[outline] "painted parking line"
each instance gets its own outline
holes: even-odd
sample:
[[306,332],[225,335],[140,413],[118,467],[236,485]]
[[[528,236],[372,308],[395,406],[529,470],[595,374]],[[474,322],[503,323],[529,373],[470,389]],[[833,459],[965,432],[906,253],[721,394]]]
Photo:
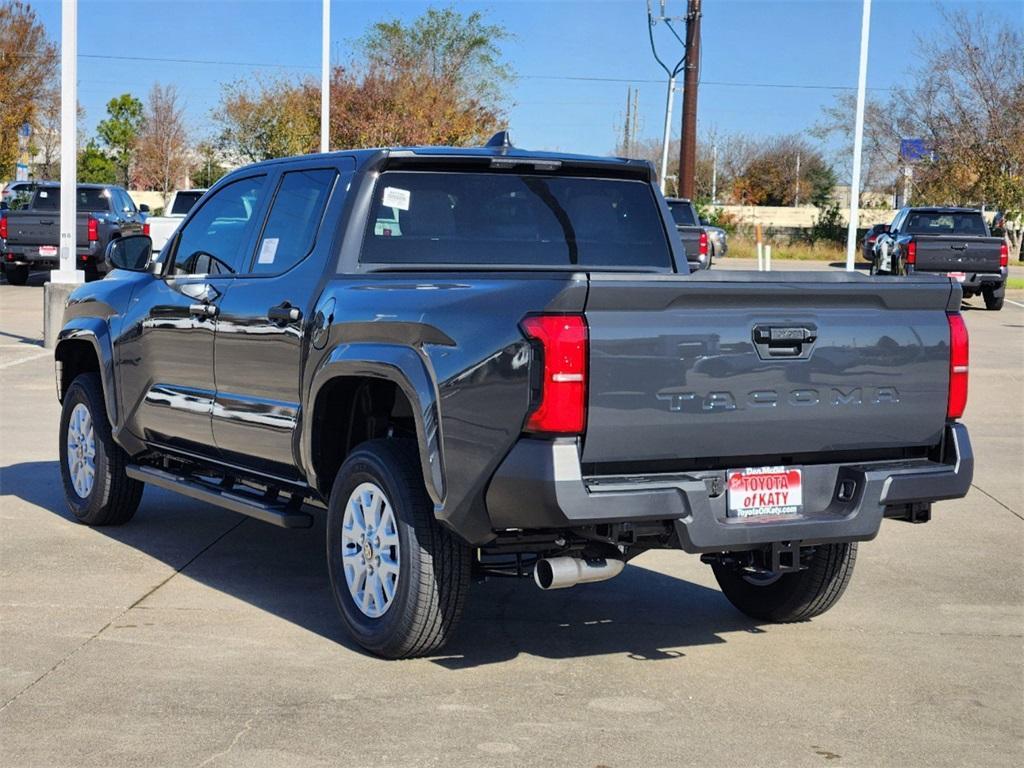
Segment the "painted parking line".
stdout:
[[49,351],[45,351],[38,354],[33,355],[6,362],[0,363],[0,369],[4,369],[24,363],[50,356],[53,354]]
[[1004,301],[1018,307],[1024,308],[1024,303],[1020,303],[1012,300],[1010,299],[1004,299]]

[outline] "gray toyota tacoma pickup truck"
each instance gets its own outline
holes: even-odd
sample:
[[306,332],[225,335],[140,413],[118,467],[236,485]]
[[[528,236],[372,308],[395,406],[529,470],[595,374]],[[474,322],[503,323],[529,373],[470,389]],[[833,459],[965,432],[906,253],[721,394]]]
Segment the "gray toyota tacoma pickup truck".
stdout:
[[531,572],[539,588],[554,589],[610,578],[647,549],[672,548],[701,555],[736,608],[760,621],[804,621],[832,607],[850,580],[858,542],[875,538],[885,517],[925,523],[936,500],[963,497],[971,482],[974,458],[961,416],[967,396],[967,340],[956,282],[936,277],[875,278],[841,273],[690,273],[671,215],[646,162],[523,151],[499,138],[485,147],[364,150],[274,160],[241,169],[222,179],[189,214],[154,265],[147,236],[120,237],[107,248],[114,271],[103,281],[82,286],[70,298],[55,354],[61,412],[60,465],[67,506],[85,525],[118,525],[131,519],[148,484],[287,528],[310,526],[323,513],[331,587],[343,622],[362,647],[389,658],[433,653],[451,636],[475,571]]

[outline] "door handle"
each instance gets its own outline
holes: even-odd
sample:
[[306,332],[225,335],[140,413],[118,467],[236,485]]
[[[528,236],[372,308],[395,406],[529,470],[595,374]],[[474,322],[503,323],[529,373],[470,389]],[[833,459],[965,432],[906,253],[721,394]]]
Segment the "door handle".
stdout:
[[280,323],[287,323],[300,321],[302,317],[302,311],[297,307],[292,306],[286,301],[281,304],[270,308],[267,312],[267,316],[269,320]]
[[210,318],[216,317],[219,313],[219,308],[217,305],[204,303],[197,303],[189,305],[189,314],[196,316]]

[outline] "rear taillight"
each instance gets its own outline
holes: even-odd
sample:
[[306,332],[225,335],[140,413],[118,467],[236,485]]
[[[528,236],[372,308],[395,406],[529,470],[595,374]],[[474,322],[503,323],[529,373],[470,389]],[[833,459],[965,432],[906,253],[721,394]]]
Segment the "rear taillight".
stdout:
[[526,317],[522,322],[523,331],[539,348],[542,369],[539,401],[528,417],[525,430],[529,432],[568,434],[583,433],[586,416],[586,388],[588,353],[588,332],[585,320],[581,315],[539,315]]
[[906,262],[911,265],[916,264],[916,242],[911,241],[907,244],[906,253]]
[[148,236],[150,235],[150,226],[148,222],[142,224],[142,234]]
[[877,238],[877,236],[876,235],[872,235],[867,238],[867,242],[869,245],[874,244]]
[[0,216],[0,239],[6,239],[8,236],[8,221],[6,216]]
[[705,231],[701,231],[699,238],[699,256],[708,256],[708,236]]
[[88,219],[88,240],[91,242],[95,242],[99,240],[98,227],[98,220],[90,216]]
[[967,329],[962,317],[959,313],[948,313],[948,319],[950,334],[950,362],[947,418],[954,419],[960,418],[963,414],[967,401],[969,366],[969,341]]
[[1001,243],[1000,260],[1000,267],[1003,268],[1008,267],[1009,256],[1009,252],[1008,245],[1005,240]]

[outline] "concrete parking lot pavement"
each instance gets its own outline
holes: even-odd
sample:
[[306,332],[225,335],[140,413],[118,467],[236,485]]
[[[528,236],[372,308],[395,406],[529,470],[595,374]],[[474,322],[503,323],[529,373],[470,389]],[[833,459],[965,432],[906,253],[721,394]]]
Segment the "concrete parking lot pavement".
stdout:
[[679,552],[649,552],[610,582],[542,594],[527,580],[494,579],[474,585],[464,622],[450,647],[439,657],[388,663],[359,652],[342,632],[327,586],[322,522],[311,530],[284,531],[150,487],[134,520],[123,528],[91,529],[74,523],[62,502],[56,459],[58,416],[51,356],[40,348],[42,292],[37,283],[27,288],[0,285],[0,728],[0,764],[7,766],[587,766],[1015,766],[1024,764],[1024,310],[1009,304],[1002,312],[964,311],[972,341],[970,400],[966,416],[978,458],[975,485],[967,499],[938,504],[928,525],[887,522],[877,540],[862,545],[852,584],[837,608],[808,624],[760,625],[738,614],[718,592],[709,568]]

